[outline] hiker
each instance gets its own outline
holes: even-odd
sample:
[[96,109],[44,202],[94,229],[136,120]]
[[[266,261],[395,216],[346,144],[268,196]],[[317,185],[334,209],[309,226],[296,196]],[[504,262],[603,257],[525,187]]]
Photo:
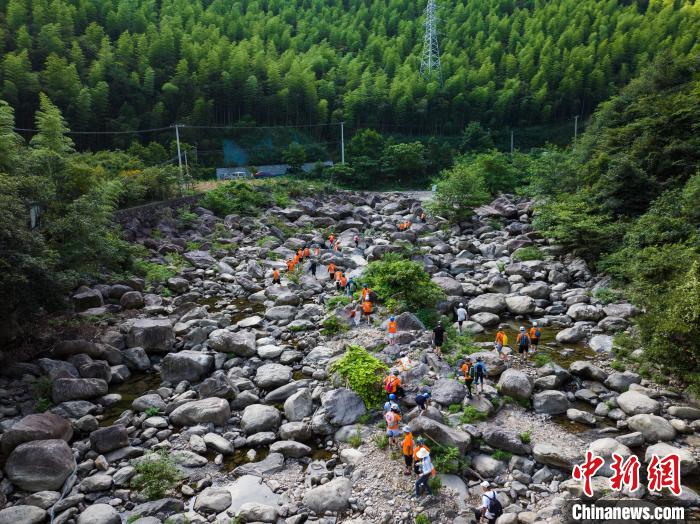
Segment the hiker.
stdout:
[[396,394],[392,393],[393,394],[389,394],[387,402],[384,403],[383,408],[383,413],[387,414],[391,409],[396,408],[400,414],[400,407],[398,403],[397,402],[397,398]]
[[294,260],[290,258],[286,262],[289,273],[290,272],[294,271],[295,267],[295,263],[296,264]]
[[356,287],[356,284],[353,278],[351,277],[352,278],[348,279],[347,284],[345,290],[348,297],[352,297]]
[[336,284],[336,290],[340,289],[339,285],[341,277],[342,277],[343,273],[340,269],[336,269],[335,273],[333,274],[333,278]]
[[399,375],[398,370],[392,370],[391,374],[384,379],[385,390],[389,395],[394,394],[399,397],[404,397],[404,391],[401,384],[401,380],[398,375]]
[[368,286],[367,284],[363,284],[363,288],[361,294],[361,300],[364,301],[369,299],[370,297],[370,293],[372,293],[372,291]]
[[[474,379],[474,384],[477,390],[477,394],[483,394],[484,382],[485,377],[487,374],[487,369],[481,357],[477,357],[476,365],[474,364],[473,368],[470,372]],[[481,384],[481,390],[479,393],[478,388]]]
[[409,426],[406,426],[403,428],[404,438],[401,444],[405,464],[404,475],[408,477],[411,473],[411,470],[413,466],[413,462],[414,444],[413,436],[411,430]]
[[362,304],[362,313],[367,319],[368,326],[369,325],[371,325],[371,316],[373,312],[373,308],[372,303],[370,300],[365,300]]
[[387,425],[387,436],[389,437],[389,441],[390,445],[395,446],[399,443],[397,439],[400,435],[399,424],[400,424],[401,416],[397,407],[393,407],[384,415]]
[[360,306],[357,302],[353,302],[351,311],[350,316],[354,323],[354,326],[357,327],[360,325],[362,314],[362,310]]
[[336,265],[332,262],[330,262],[327,268],[328,273],[330,278],[332,279],[335,273],[336,269]]
[[414,473],[419,474],[420,472],[420,467],[419,463],[420,461],[417,456],[421,449],[425,449],[429,454],[430,450],[425,444],[425,439],[420,436],[415,439],[413,460],[414,464]]
[[311,255],[310,248],[307,246],[306,245],[303,251],[303,257],[306,259],[310,258]]
[[339,279],[337,283],[338,285],[338,289],[344,292],[347,286],[347,279],[344,273],[341,272],[340,278]]
[[403,371],[407,371],[413,367],[414,363],[410,358],[410,357],[407,353],[403,352],[401,354],[400,352],[400,357],[397,362],[397,363]]
[[319,257],[320,253],[320,247],[318,246],[315,247],[314,253],[315,257]]
[[274,284],[281,285],[280,276],[279,270],[275,268],[273,271],[272,285],[276,285]]
[[541,335],[541,330],[539,326],[537,321],[533,321],[531,329],[529,330],[529,334],[532,350],[535,353],[538,349],[539,343]]
[[328,238],[329,244],[329,248],[331,248],[332,249],[334,245],[335,237],[333,234],[330,234]]
[[490,485],[488,481],[484,480],[480,485],[482,490],[482,497],[481,508],[474,510],[477,522],[485,521],[489,524],[495,524],[496,520],[503,514],[503,509],[501,503],[497,499],[495,491],[489,489]]
[[472,393],[472,385],[474,378],[473,369],[473,365],[470,357],[467,357],[461,366],[460,369],[463,375],[464,381],[468,391],[468,396],[470,399],[473,398]]
[[393,346],[396,342],[395,341],[396,333],[398,328],[397,323],[394,316],[391,316],[388,323],[389,343],[389,344]]
[[508,344],[508,339],[506,333],[505,335],[504,326],[500,325],[496,334],[494,345],[494,349],[498,352],[500,358],[507,361],[508,357],[503,351],[503,347]]
[[421,211],[420,215],[419,217],[422,223],[425,223],[426,221],[426,215],[424,211]]
[[443,326],[442,321],[439,321],[437,325],[433,330],[432,339],[433,344],[436,355],[440,358],[442,358],[441,348],[444,343],[445,330]]
[[335,242],[334,249],[335,251],[340,252],[341,250],[341,245],[340,240],[338,240]]
[[519,333],[516,339],[516,344],[518,349],[518,353],[524,356],[525,360],[527,359],[527,353],[528,353],[531,341],[525,330],[525,329],[522,325],[519,330]]
[[357,249],[359,247],[360,239],[359,235],[355,235],[354,238],[354,242]]
[[424,412],[427,408],[431,398],[431,392],[426,390],[420,393],[415,396],[415,401],[421,412]]
[[303,261],[304,254],[302,249],[300,247],[297,251],[297,257],[298,261]]
[[325,306],[325,300],[326,294],[325,292],[321,292],[318,296],[318,303],[323,306],[324,304]]
[[430,458],[430,452],[424,448],[419,450],[416,456],[420,461],[420,472],[415,484],[416,494],[416,499],[419,498],[424,487],[427,491],[430,498],[433,494],[428,482],[429,480],[435,473],[434,467]]
[[310,263],[310,267],[309,269],[311,274],[316,278],[317,262],[314,258]]
[[460,303],[458,308],[456,311],[457,318],[458,328],[459,333],[462,334],[462,327],[464,322],[468,319],[468,315],[467,311],[464,307],[464,303]]

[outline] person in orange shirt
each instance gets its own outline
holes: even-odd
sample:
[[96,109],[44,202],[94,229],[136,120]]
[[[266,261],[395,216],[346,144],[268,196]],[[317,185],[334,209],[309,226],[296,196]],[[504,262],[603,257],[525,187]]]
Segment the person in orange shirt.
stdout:
[[465,361],[460,368],[463,375],[465,384],[467,388],[469,398],[472,399],[472,386],[474,377],[472,375],[472,369],[473,365],[470,357],[466,357]]
[[339,281],[340,288],[341,290],[345,290],[348,283],[348,280],[344,274],[342,274]]
[[395,339],[398,327],[394,316],[391,316],[389,320],[388,327],[389,337],[389,341],[390,345],[395,345]]
[[361,293],[361,300],[364,301],[369,300],[370,294],[372,290],[365,284],[364,283]]
[[495,347],[501,359],[508,360],[508,358],[503,351],[503,347],[507,345],[507,337],[504,331],[503,326],[499,326],[499,330],[496,334],[495,343]]
[[387,425],[387,436],[389,437],[389,441],[390,445],[395,446],[398,444],[398,440],[397,440],[400,435],[399,425],[400,425],[401,416],[396,407],[394,407],[384,415]]
[[332,234],[330,234],[328,238],[329,243],[329,247],[332,248],[334,244],[335,238],[336,237]]
[[388,395],[395,394],[400,397],[403,397],[405,394],[401,381],[398,370],[392,370],[391,374],[384,379],[385,390]]
[[295,266],[295,261],[291,259],[288,259],[286,262],[288,269],[288,271],[293,271]]
[[411,470],[413,466],[413,462],[414,444],[413,436],[411,430],[409,426],[406,426],[403,428],[404,438],[401,444],[405,465],[404,475],[408,476],[411,474]]
[[304,258],[310,258],[311,255],[309,247],[308,246],[304,248],[303,255]]
[[365,300],[362,304],[362,311],[363,315],[367,318],[368,325],[372,324],[371,323],[371,317],[373,309],[371,300]]
[[274,269],[273,272],[273,279],[272,281],[273,285],[278,284],[278,285],[281,284],[280,278],[280,274],[278,269]]
[[297,250],[297,259],[301,261],[302,259],[303,261],[303,252],[301,248]]
[[340,282],[343,275],[343,272],[340,270],[336,270],[335,275],[334,273],[334,278],[336,286],[336,290],[340,291],[340,286],[341,286]]
[[417,455],[420,450],[424,449],[430,452],[430,450],[425,444],[424,438],[419,436],[415,438],[414,448],[413,455],[414,469],[414,473],[418,474],[419,472],[418,468],[420,463],[420,459],[418,459]]
[[530,327],[529,334],[531,343],[532,351],[534,352],[538,350],[539,343],[541,335],[541,330],[539,326],[537,321],[534,321],[531,328]]
[[330,277],[332,278],[336,270],[336,267],[334,263],[332,261],[328,266],[328,272]]

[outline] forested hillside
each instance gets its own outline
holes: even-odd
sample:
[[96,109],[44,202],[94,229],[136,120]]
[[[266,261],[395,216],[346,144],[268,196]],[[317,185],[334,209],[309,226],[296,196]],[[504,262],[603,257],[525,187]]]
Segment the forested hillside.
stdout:
[[235,2],[230,0],[3,0],[0,44],[3,50],[0,97],[15,107],[19,126],[32,126],[40,90],[45,92],[64,113],[72,130],[117,130],[159,127],[178,121],[193,124],[230,124],[244,119],[259,124],[301,124],[345,120],[355,127],[377,126],[387,130],[459,132],[469,121],[477,120],[492,127],[531,123],[546,123],[587,113],[629,81],[659,50],[672,49],[674,56],[683,56],[698,47],[700,22],[698,8],[686,0],[625,2],[588,0],[526,1],[505,0],[439,1],[444,85],[418,80],[424,2],[415,0],[272,0]]

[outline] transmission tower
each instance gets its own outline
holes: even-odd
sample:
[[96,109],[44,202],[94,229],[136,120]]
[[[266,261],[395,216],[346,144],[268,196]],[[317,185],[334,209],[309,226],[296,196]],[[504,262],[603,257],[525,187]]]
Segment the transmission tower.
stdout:
[[437,19],[436,14],[437,8],[435,0],[429,0],[425,10],[425,25],[424,42],[420,70],[421,75],[427,79],[431,78],[436,73],[441,85],[442,81],[439,46],[437,28]]

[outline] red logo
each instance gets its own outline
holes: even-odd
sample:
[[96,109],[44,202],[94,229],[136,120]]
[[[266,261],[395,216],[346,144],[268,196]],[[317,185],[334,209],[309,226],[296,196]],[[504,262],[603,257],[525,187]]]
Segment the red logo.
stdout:
[[590,451],[586,451],[586,460],[584,464],[574,466],[572,474],[573,478],[577,480],[584,479],[584,487],[583,492],[587,497],[592,497],[593,493],[591,485],[591,479],[595,474],[604,464],[604,459],[596,456]]
[[623,462],[623,458],[616,453],[612,453],[613,462],[611,466],[614,473],[610,480],[611,489],[615,491],[620,491],[626,486],[631,492],[638,490],[640,485],[639,478],[640,461],[637,456],[633,455]]
[[680,479],[680,457],[677,453],[672,453],[660,459],[657,455],[653,455],[647,469],[649,491],[659,492],[666,487],[676,496],[680,496],[681,492]]

